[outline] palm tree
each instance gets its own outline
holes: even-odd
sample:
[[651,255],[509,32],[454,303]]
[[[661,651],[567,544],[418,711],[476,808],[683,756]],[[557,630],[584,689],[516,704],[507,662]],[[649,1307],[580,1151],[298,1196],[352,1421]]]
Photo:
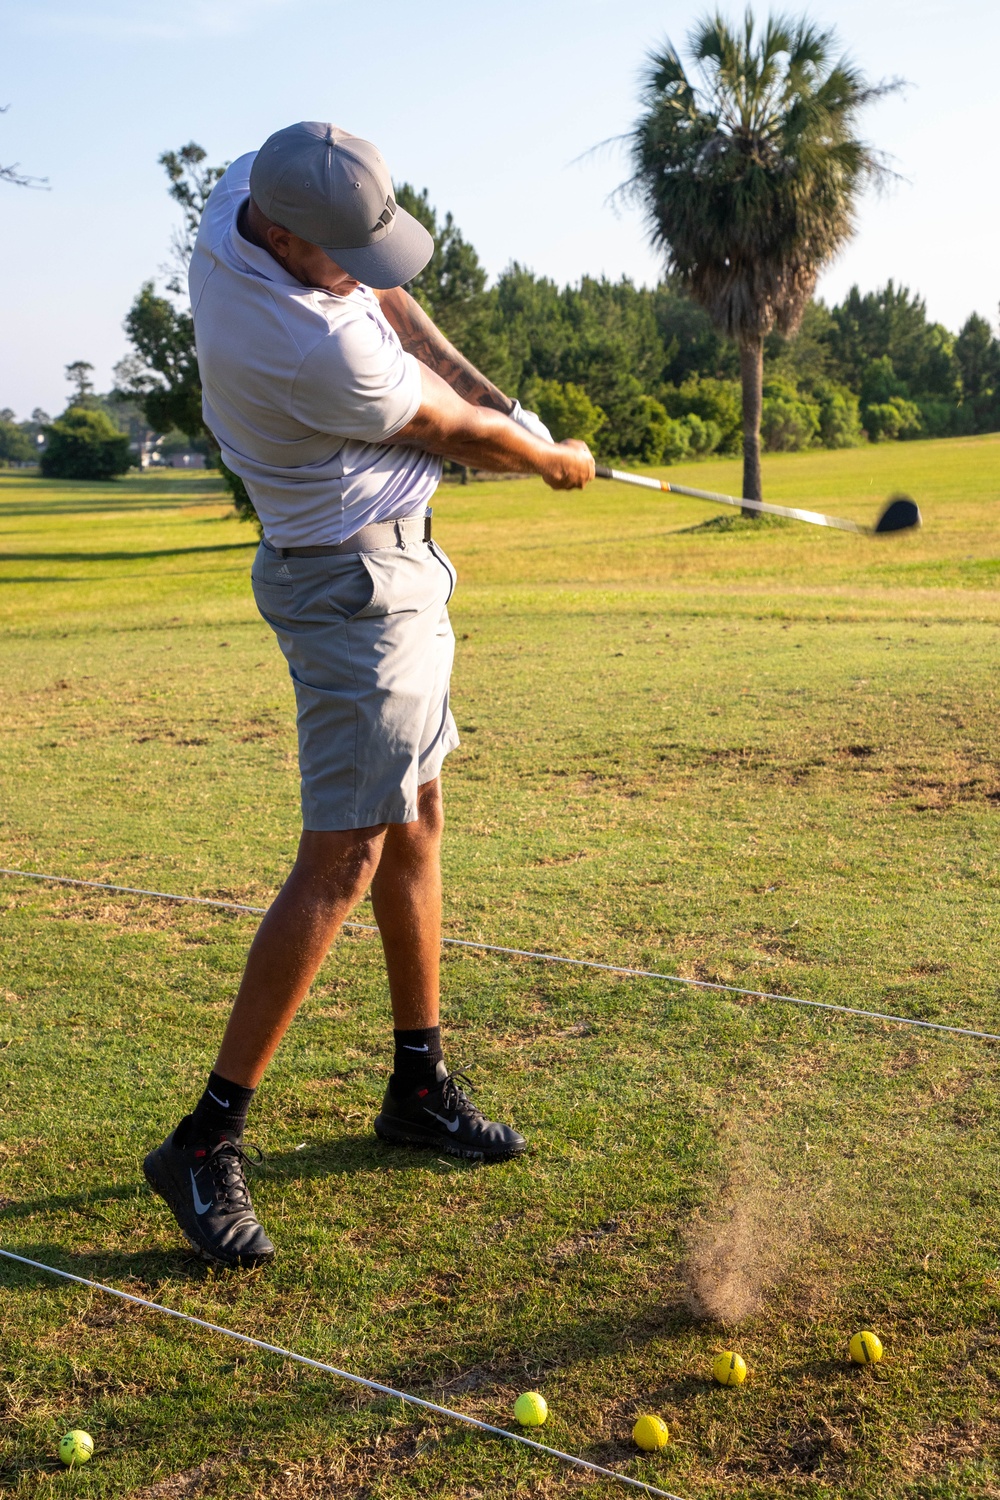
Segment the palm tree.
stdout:
[[796,332],[821,270],[854,234],[857,200],[867,184],[881,184],[889,174],[881,157],[855,134],[858,117],[864,106],[901,86],[898,81],[872,85],[847,58],[834,56],[835,38],[803,18],[770,17],[760,32],[748,8],[742,28],[733,28],[718,14],[700,21],[688,38],[689,50],[701,76],[692,84],[672,43],[651,54],[643,81],[642,114],[628,137],[634,173],[623,191],[642,202],[655,244],[665,253],[668,270],[739,347],[743,398],[744,462],[743,496],[761,500],[760,447],[764,339],[774,328],[786,335]]

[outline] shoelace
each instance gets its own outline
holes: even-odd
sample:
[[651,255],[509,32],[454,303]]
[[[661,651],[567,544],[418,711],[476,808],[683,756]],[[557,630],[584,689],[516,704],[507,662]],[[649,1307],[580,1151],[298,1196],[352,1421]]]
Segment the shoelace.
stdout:
[[236,1212],[252,1207],[251,1200],[245,1178],[245,1168],[262,1164],[265,1158],[263,1152],[257,1147],[245,1147],[241,1144],[224,1138],[209,1150],[203,1169],[208,1171],[212,1184],[214,1207],[225,1212]]
[[465,1091],[472,1088],[471,1078],[461,1072],[455,1072],[448,1075],[441,1084],[443,1107],[456,1115],[462,1114],[474,1120],[485,1118]]

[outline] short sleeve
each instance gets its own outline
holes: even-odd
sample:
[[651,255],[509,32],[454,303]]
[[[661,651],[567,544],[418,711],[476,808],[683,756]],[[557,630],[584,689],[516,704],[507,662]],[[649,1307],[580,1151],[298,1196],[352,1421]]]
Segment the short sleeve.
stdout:
[[408,423],[420,408],[422,393],[419,363],[402,349],[397,340],[362,306],[354,314],[337,323],[306,355],[291,389],[291,415],[313,429],[347,439],[376,444],[386,441]]

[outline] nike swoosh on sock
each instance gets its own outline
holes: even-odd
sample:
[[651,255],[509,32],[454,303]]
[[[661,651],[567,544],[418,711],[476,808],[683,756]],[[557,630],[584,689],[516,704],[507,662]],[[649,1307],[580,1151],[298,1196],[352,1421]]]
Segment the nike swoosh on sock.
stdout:
[[421,1046],[412,1046],[408,1044],[404,1044],[404,1049],[419,1053],[429,1053],[429,1046],[425,1044]]
[[227,1109],[230,1107],[230,1102],[228,1099],[224,1101],[220,1099],[209,1090],[206,1090],[210,1098],[218,1105],[222,1108]]

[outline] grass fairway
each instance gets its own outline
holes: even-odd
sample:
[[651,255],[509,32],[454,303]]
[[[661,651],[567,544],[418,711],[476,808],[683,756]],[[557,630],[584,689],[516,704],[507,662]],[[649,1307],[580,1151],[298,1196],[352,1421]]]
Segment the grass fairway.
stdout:
[[[248,1135],[268,1151],[253,1191],[280,1256],[267,1272],[239,1276],[208,1270],[190,1256],[138,1166],[202,1086],[254,926],[252,918],[4,879],[0,893],[0,1245],[505,1424],[519,1390],[542,1389],[552,1412],[545,1440],[684,1496],[952,1500],[1000,1495],[1000,1052],[996,1045],[655,983],[446,950],[443,978],[451,1061],[472,1063],[481,1101],[531,1136],[529,1158],[488,1170],[381,1148],[370,1133],[391,1051],[377,939],[356,933],[338,943],[261,1089]],[[704,506],[596,483],[581,499],[526,481],[443,489],[434,524],[459,569],[455,709],[464,744],[447,765],[446,929],[452,935],[611,961],[1000,1033],[998,646],[1000,642],[1000,437],[769,458],[766,495],[870,520],[893,489],[912,492],[925,513],[922,532],[870,541],[789,523],[748,524]],[[15,867],[264,904],[283,876],[298,837],[291,686],[249,592],[250,532],[233,520],[213,478],[179,474],[90,487],[0,475],[0,863]],[[0,1494],[174,1500],[190,1496],[373,1500],[607,1497],[624,1491],[209,1335],[0,1261]],[[675,1441],[659,1456],[638,1455],[628,1436],[641,1410],[661,1413]],[[59,1435],[73,1425],[94,1434],[95,1460],[70,1475],[54,1459]],[[744,1353],[752,1372],[741,1392],[711,1386],[712,1353],[728,1346]],[[848,1335],[868,1326],[882,1334],[887,1359],[869,1371],[845,1363]],[[733,491],[738,466],[720,462],[672,471],[679,481]],[[693,1281],[731,1321],[699,1321],[688,1305]]]

